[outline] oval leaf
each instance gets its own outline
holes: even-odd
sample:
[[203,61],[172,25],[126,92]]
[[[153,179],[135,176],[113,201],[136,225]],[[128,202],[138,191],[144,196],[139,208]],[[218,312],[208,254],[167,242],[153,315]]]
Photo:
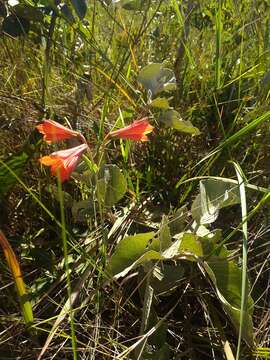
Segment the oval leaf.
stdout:
[[176,86],[176,81],[175,76],[173,71],[167,68],[164,68],[163,64],[154,63],[148,65],[141,70],[138,76],[138,81],[144,86],[148,93],[150,98],[154,97],[158,93],[164,90],[166,91],[175,90]]
[[164,123],[166,127],[171,127],[181,132],[182,132],[194,135],[198,135],[200,134],[200,130],[192,125],[190,121],[184,121],[176,110],[168,110],[161,114],[161,115],[159,119],[162,123]]
[[[131,269],[130,267],[147,252],[147,246],[149,242],[154,236],[154,232],[150,232],[148,233],[138,234],[131,236],[129,236],[121,240],[116,246],[115,251],[110,260],[108,265],[110,273],[115,276],[123,276]],[[151,252],[155,253],[158,255],[160,255],[152,250]]]
[[195,199],[192,205],[191,213],[194,219],[199,224],[209,224],[213,222],[217,219],[220,209],[222,208],[240,203],[240,198],[238,185],[227,182],[224,180],[211,179],[200,180],[200,192]]
[[168,99],[159,97],[159,98],[154,99],[150,104],[151,107],[154,107],[160,109],[165,109],[165,110],[169,108],[170,107]]

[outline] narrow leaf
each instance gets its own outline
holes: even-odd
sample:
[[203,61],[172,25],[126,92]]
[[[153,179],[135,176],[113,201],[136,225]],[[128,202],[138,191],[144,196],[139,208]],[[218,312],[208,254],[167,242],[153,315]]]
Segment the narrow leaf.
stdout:
[[8,266],[13,276],[16,286],[17,291],[19,298],[22,311],[25,322],[27,325],[31,325],[33,322],[33,315],[31,303],[29,302],[27,294],[26,289],[22,276],[21,272],[20,267],[15,254],[7,239],[0,229],[0,244],[4,253]]

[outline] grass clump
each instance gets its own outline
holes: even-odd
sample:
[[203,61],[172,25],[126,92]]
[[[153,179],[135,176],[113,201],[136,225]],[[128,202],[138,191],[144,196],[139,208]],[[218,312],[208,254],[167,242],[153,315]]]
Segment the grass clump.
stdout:
[[[260,359],[269,357],[269,338],[266,318],[269,311],[268,167],[269,73],[269,8],[265,1],[98,1],[75,0],[71,2],[39,2],[0,3],[1,45],[0,120],[0,196],[1,210],[0,225],[7,262],[1,261],[0,330],[2,359],[132,359]],[[44,124],[53,119],[52,143],[47,144],[35,128],[37,124]],[[14,274],[14,263],[19,268],[27,287],[18,291],[18,279]],[[33,311],[31,320],[25,316],[25,303],[29,314]],[[17,262],[8,259],[7,248]]]

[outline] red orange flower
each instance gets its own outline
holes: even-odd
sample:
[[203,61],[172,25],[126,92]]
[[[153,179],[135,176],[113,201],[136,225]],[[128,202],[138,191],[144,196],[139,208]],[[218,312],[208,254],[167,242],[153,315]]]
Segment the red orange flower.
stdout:
[[79,133],[68,128],[52,120],[48,119],[44,120],[42,124],[37,125],[36,127],[40,133],[44,135],[42,139],[46,141],[49,143],[63,140],[68,139],[72,137],[80,135],[79,134]]
[[38,160],[45,166],[50,166],[52,175],[60,177],[61,182],[63,182],[69,178],[74,170],[79,160],[83,153],[88,147],[85,143],[80,145],[66,150],[63,150],[54,152],[48,156],[44,156]]
[[149,140],[147,136],[147,134],[151,133],[153,131],[154,127],[150,125],[150,124],[147,117],[134,121],[132,124],[116,131],[114,131],[108,134],[109,137],[125,139],[128,139],[138,141],[147,141]]

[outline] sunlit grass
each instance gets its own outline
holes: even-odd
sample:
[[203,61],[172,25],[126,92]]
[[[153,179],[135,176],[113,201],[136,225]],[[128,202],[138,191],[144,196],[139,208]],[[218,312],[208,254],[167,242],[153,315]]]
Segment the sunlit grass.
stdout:
[[[120,1],[136,8],[131,10],[106,1],[96,0],[88,4],[86,16],[82,22],[73,8],[74,23],[64,17],[53,18],[49,13],[45,15],[46,26],[39,24],[27,36],[15,39],[1,36],[0,135],[0,192],[3,215],[0,226],[13,248],[5,242],[4,255],[13,260],[7,264],[14,277],[7,276],[4,260],[0,270],[3,278],[0,300],[0,340],[6,357],[16,358],[20,348],[24,358],[49,357],[122,359],[132,357],[185,356],[189,358],[240,359],[269,358],[269,340],[267,336],[268,286],[269,268],[267,264],[268,201],[269,101],[269,11],[263,2],[247,0],[239,1],[144,1],[140,10],[140,1]],[[153,231],[156,237],[151,244],[154,250],[165,214],[169,228],[180,206],[184,205],[182,231],[192,231],[191,205],[198,192],[198,182],[213,177],[240,188],[241,203],[221,210],[216,222],[206,225],[210,230],[221,229],[222,237],[211,253],[190,262],[189,254],[164,261],[154,259],[132,269],[124,278],[114,279],[107,266],[119,243],[125,236]],[[91,149],[91,158],[85,157],[70,181],[61,185],[39,166],[40,146],[44,154],[51,153],[51,148],[41,142],[34,130],[35,124],[45,118],[51,118],[84,133]],[[166,128],[159,121],[159,112],[150,105],[150,95],[138,81],[139,70],[150,63],[160,63],[176,72],[177,91],[158,94],[167,99],[171,107],[200,130],[202,135],[196,137]],[[209,258],[226,245],[230,258],[242,267],[242,298],[239,334],[233,327],[219,300],[219,294],[204,267]],[[97,190],[99,171],[106,164],[118,165],[127,181],[127,191],[119,202],[110,207],[105,204],[101,191]],[[150,142],[144,144],[123,140],[107,143],[104,139],[108,132],[148,115],[155,129]],[[240,337],[244,330],[243,311],[245,304],[245,282],[250,283],[255,304],[254,311],[255,348],[250,350]],[[169,290],[156,294],[150,281],[161,282],[163,269],[171,263],[185,268],[185,275]],[[17,300],[12,289],[15,281],[20,299],[27,294],[31,302],[22,303],[22,314],[15,312]],[[22,320],[36,331],[37,337],[28,334]],[[21,271],[28,287],[23,286]]]

